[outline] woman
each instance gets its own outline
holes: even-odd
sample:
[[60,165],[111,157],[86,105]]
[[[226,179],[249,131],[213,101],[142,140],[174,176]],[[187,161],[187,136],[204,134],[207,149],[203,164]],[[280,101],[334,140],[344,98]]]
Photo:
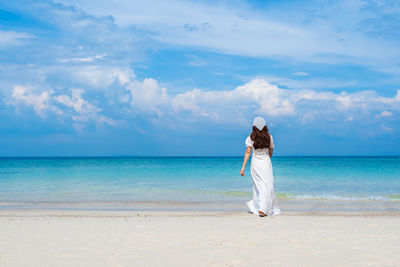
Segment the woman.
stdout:
[[253,149],[251,164],[251,172],[253,183],[253,199],[246,203],[253,214],[257,214],[261,217],[276,215],[280,214],[281,212],[276,201],[274,192],[273,183],[274,181],[271,160],[274,146],[272,137],[269,133],[265,120],[261,117],[256,117],[254,120],[251,135],[247,137],[245,143],[247,147],[245,154],[242,168],[240,172],[243,177],[244,171],[252,150]]

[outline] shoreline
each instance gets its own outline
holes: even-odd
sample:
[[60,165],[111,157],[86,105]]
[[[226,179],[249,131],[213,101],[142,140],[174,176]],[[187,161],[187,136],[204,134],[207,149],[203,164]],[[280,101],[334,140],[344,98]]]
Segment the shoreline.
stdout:
[[[170,217],[230,217],[246,217],[248,216],[258,218],[258,215],[256,215],[244,210],[240,211],[194,211],[182,210],[178,211],[166,210],[132,210],[128,211],[114,210],[71,210],[49,209],[28,209],[24,210],[0,210],[0,220],[6,218],[124,218],[147,217],[161,217],[165,218]],[[363,217],[367,218],[378,217],[385,217],[400,218],[400,211],[328,211],[309,211],[305,212],[287,211],[287,212],[274,216],[269,216],[269,219],[276,219],[280,217]]]
[[[233,202],[221,201],[217,202],[195,201],[143,201],[85,202],[55,202],[37,201],[33,202],[25,201],[0,201],[0,211],[15,210],[54,210],[87,211],[181,211],[208,212],[239,212],[248,210],[246,202]],[[299,200],[277,199],[282,212],[291,212],[310,213],[317,212],[321,213],[344,212],[400,212],[400,201],[394,200]]]

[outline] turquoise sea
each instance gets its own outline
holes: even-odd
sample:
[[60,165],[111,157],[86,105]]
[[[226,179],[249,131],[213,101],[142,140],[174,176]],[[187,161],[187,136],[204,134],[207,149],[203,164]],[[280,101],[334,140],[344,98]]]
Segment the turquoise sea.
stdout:
[[[200,202],[243,203],[252,197],[252,183],[248,163],[245,176],[239,176],[243,157],[102,157],[66,158],[59,157],[55,158],[0,158],[0,201],[4,207],[6,203],[59,203],[98,202],[102,203],[121,202]],[[272,157],[275,182],[275,190],[279,200],[342,200],[361,201],[366,200],[400,202],[400,157]]]

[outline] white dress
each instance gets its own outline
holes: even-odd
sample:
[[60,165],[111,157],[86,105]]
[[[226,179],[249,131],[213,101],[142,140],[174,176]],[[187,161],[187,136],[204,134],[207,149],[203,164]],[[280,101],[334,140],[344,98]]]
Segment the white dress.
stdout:
[[[253,182],[253,199],[246,203],[247,204],[251,212],[258,215],[260,210],[261,211],[269,216],[281,214],[281,210],[279,209],[277,201],[275,197],[273,185],[274,181],[273,172],[271,161],[269,154],[269,149],[254,149],[253,146],[253,142],[249,135],[245,142],[247,147],[252,147],[253,149],[251,163],[251,174]],[[270,147],[274,148],[273,140],[271,134],[270,136],[271,143]]]

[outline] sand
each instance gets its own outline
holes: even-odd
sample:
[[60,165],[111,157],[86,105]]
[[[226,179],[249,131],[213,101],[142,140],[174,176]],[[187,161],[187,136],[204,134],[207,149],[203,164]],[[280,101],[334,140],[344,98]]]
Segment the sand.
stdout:
[[400,214],[396,212],[306,213],[289,212],[275,217],[261,218],[243,211],[225,212],[163,211],[140,212],[130,211],[80,211],[42,210],[24,211],[0,210],[0,266],[192,266],[375,266],[400,266]]

